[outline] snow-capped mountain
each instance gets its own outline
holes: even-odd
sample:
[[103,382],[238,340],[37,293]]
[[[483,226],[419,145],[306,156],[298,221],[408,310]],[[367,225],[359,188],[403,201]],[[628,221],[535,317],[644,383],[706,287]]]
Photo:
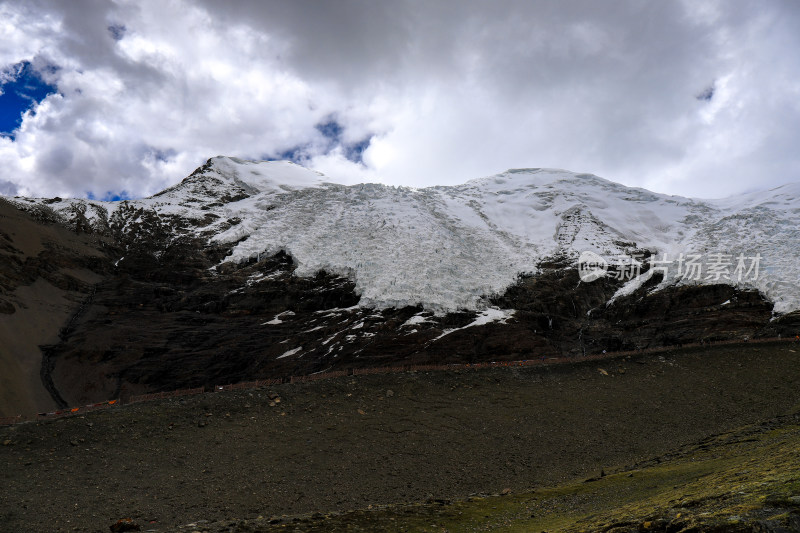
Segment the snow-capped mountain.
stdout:
[[638,277],[632,268],[617,295],[630,294],[657,270],[665,274],[658,286],[722,283],[757,289],[773,302],[776,314],[800,309],[800,183],[722,200],[701,200],[665,195],[620,185],[593,175],[550,169],[516,169],[456,186],[415,189],[374,184],[344,185],[332,183],[323,175],[288,162],[256,162],[216,156],[179,184],[148,199],[112,203],[81,200],[43,201],[70,220],[83,211],[90,225],[103,226],[121,207],[151,210],[163,217],[189,221],[184,230],[218,244],[235,244],[225,261],[240,261],[284,251],[297,263],[296,275],[311,276],[321,270],[353,279],[361,306],[379,308],[419,305],[436,312],[486,309],[489,297],[502,293],[523,274],[535,273],[541,260],[563,255],[575,263],[582,252],[594,252],[611,264],[636,263],[637,253],[646,255],[660,267]]
[[24,381],[45,386],[26,405],[78,405],[131,394],[346,369],[400,364],[494,361],[560,356],[579,357],[600,352],[796,334],[800,329],[800,184],[714,201],[667,196],[617,184],[592,175],[545,169],[519,169],[453,186],[415,189],[378,184],[340,185],[317,173],[288,162],[255,162],[217,156],[178,184],[150,198],[122,202],[16,198],[0,204],[0,217],[16,226],[0,232],[0,311],[13,326],[0,345],[17,346],[16,353],[0,352],[0,365],[20,370],[0,378],[0,385]]

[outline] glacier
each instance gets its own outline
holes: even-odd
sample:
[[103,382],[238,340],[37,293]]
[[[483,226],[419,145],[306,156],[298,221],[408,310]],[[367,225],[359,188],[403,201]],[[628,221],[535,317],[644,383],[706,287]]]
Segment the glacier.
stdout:
[[[515,169],[453,186],[413,188],[371,183],[352,185],[338,184],[321,174],[286,161],[249,161],[222,156],[213,158],[180,183],[150,198],[119,202],[80,200],[9,199],[22,206],[31,202],[47,206],[69,220],[79,212],[94,226],[105,222],[122,206],[152,210],[164,217],[190,221],[186,230],[213,243],[232,245],[232,253],[225,261],[243,261],[284,251],[296,261],[296,276],[310,276],[320,271],[351,277],[361,298],[359,306],[381,308],[417,305],[438,314],[456,310],[487,311],[490,296],[502,293],[522,275],[535,275],[541,261],[558,256],[575,262],[582,251],[595,252],[610,263],[645,252],[664,259],[702,255],[705,259],[719,254],[730,259],[732,272],[740,255],[758,261],[758,276],[734,279],[693,278],[670,267],[658,286],[720,282],[759,290],[774,303],[774,313],[781,314],[800,309],[800,183],[718,200],[705,200],[666,195],[621,185],[594,175],[555,169]],[[631,279],[618,294],[629,294],[653,273]]]

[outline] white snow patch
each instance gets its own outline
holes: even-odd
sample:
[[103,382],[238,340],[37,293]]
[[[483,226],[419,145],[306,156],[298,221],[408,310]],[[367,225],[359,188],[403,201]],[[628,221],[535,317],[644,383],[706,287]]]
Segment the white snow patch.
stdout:
[[276,278],[281,276],[284,272],[279,271],[268,274],[261,272],[257,272],[251,275],[246,281],[246,286],[251,286],[260,282]]
[[280,319],[283,316],[293,316],[296,314],[291,311],[285,311],[275,316],[272,320],[263,323],[260,325],[275,325],[282,324],[284,321]]
[[605,304],[609,306],[620,297],[628,296],[632,294],[642,286],[647,281],[653,276],[655,270],[651,269],[646,272],[634,278],[627,282],[615,292],[615,294]]
[[265,278],[265,274],[261,272],[257,272],[249,277],[246,281],[247,286],[252,286],[252,285],[257,283],[264,278]]
[[430,318],[429,316],[425,316],[422,312],[411,317],[399,327],[409,327],[429,322]]
[[454,332],[476,326],[486,325],[493,322],[497,322],[504,324],[515,314],[515,310],[503,310],[496,308],[489,308],[480,312],[479,312],[475,320],[467,325],[459,328],[447,329],[440,335],[432,340],[436,341],[447,335]]
[[488,324],[494,322],[499,322],[505,324],[509,318],[510,318],[515,314],[515,310],[503,310],[495,308],[490,308],[481,312],[473,322],[465,327],[469,327]]
[[287,351],[281,355],[276,358],[277,359],[285,358],[295,354],[301,351],[302,350],[302,346],[301,346],[288,351]]
[[326,318],[334,316],[359,309],[359,305],[355,305],[347,308],[334,308],[316,311],[315,310],[315,314],[323,314],[323,318]]

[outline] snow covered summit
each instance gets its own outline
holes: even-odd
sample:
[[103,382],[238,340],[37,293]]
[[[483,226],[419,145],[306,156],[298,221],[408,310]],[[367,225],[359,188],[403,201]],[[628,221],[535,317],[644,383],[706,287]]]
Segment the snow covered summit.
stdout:
[[[234,262],[283,250],[297,262],[296,275],[311,275],[321,270],[353,278],[363,306],[394,307],[419,304],[431,310],[483,309],[488,296],[501,293],[524,273],[534,273],[542,259],[558,256],[576,261],[581,252],[593,252],[611,263],[644,251],[663,262],[664,278],[659,287],[676,284],[725,283],[757,288],[773,301],[778,314],[800,309],[800,264],[796,252],[800,247],[800,183],[720,201],[699,200],[659,194],[625,186],[591,175],[552,169],[517,169],[457,185],[416,189],[375,184],[344,185],[332,183],[325,176],[288,162],[255,162],[217,156],[179,184],[148,199],[127,202],[132,206],[152,209],[161,215],[182,217],[193,222],[192,231],[214,243],[232,243]],[[77,202],[85,204],[88,212],[114,212],[120,203],[65,201],[50,205],[65,213]],[[669,263],[700,255],[706,270],[689,274],[682,263]],[[747,258],[749,272],[736,275],[737,259]],[[708,262],[727,268],[728,278],[716,276]],[[623,290],[631,291],[645,280],[634,277]]]

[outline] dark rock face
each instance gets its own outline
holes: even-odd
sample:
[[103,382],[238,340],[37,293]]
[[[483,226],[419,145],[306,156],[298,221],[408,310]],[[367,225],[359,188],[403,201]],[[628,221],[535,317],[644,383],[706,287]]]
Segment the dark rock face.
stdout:
[[[739,291],[727,285],[673,287],[653,292],[657,278],[631,295],[607,304],[622,283],[606,277],[591,283],[581,283],[576,269],[567,259],[556,257],[540,264],[538,275],[523,278],[491,302],[500,308],[516,310],[510,320],[463,328],[475,320],[475,312],[451,313],[444,316],[423,313],[424,320],[406,321],[423,311],[419,308],[377,310],[357,307],[359,300],[353,281],[321,272],[310,278],[295,277],[293,259],[284,253],[243,264],[223,262],[231,248],[212,246],[185,231],[188,221],[163,218],[146,210],[121,209],[103,223],[104,256],[86,259],[104,278],[91,287],[80,287],[87,295],[55,343],[44,347],[43,381],[59,403],[77,405],[132,394],[353,368],[418,363],[472,362],[528,359],[546,356],[581,356],[604,351],[626,350],[709,341],[789,334],[800,326],[800,314],[796,313],[771,322],[772,305],[755,292]],[[15,275],[14,283],[27,283],[47,272],[47,264],[23,269],[16,263],[3,268],[4,280]],[[76,216],[72,230],[83,233],[89,226]]]
[[772,304],[764,299],[757,291],[740,291],[729,285],[673,287],[657,292],[633,295],[625,300],[615,303],[598,316],[598,326],[602,326],[604,320],[612,334],[599,334],[596,341],[613,349],[645,348],[654,346],[678,345],[696,342],[709,342],[733,339],[747,339],[769,335],[765,329],[772,315]]
[[535,333],[543,334],[558,354],[577,356],[606,351],[633,350],[701,342],[751,338],[789,334],[792,328],[789,319],[770,324],[773,306],[756,291],[741,291],[729,285],[715,285],[672,287],[657,291],[652,289],[660,281],[657,277],[634,293],[606,304],[622,283],[606,278],[589,283],[581,283],[576,269],[562,265],[533,278],[523,279],[495,301],[500,306],[518,309],[516,320],[535,325]]

